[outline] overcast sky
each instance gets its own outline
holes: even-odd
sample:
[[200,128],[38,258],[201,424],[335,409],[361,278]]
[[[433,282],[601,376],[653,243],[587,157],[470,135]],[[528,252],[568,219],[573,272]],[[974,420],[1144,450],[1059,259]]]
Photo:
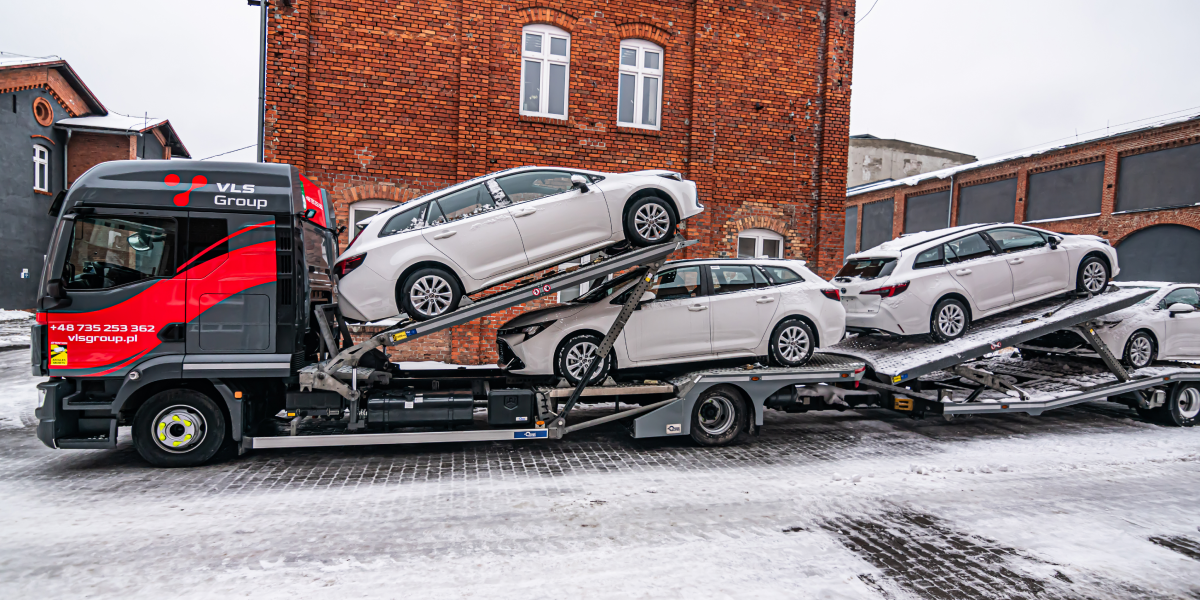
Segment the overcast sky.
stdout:
[[[857,0],[859,19],[876,3],[856,31],[851,132],[905,140],[986,157],[1118,124],[1190,108],[1200,111],[1199,40],[1200,0],[990,0]],[[243,0],[41,0],[0,0],[0,50],[34,56],[55,54],[67,59],[110,111],[169,118],[194,157],[202,158],[256,143],[258,12]],[[253,161],[253,148],[224,157]]]

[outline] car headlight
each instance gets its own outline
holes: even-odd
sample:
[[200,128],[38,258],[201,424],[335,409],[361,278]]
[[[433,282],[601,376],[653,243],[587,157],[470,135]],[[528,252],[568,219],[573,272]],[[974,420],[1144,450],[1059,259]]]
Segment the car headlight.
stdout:
[[505,336],[520,333],[524,333],[524,340],[527,340],[537,335],[556,322],[556,319],[517,327],[501,329],[497,332],[499,336]]

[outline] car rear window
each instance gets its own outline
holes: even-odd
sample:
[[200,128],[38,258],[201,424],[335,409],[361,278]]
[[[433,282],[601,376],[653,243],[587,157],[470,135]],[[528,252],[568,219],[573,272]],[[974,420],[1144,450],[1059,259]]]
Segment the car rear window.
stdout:
[[890,276],[898,261],[893,258],[861,258],[859,259],[852,259],[845,264],[835,277],[844,277],[849,278],[858,277],[862,279],[873,279]]
[[804,282],[803,278],[792,270],[784,267],[769,265],[760,265],[759,268],[765,273],[772,284],[781,285],[796,282]]
[[424,203],[420,205],[403,211],[389,219],[380,232],[380,236],[386,236],[414,229],[419,229],[425,226],[424,213],[429,203]]

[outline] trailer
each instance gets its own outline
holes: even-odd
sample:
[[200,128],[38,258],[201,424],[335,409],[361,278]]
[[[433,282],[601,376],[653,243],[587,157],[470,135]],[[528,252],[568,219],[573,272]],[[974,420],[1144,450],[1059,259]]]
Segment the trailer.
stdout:
[[[427,321],[405,319],[361,342],[354,342],[338,307],[333,267],[336,239],[327,199],[289,166],[215,162],[168,171],[164,166],[131,161],[101,164],[78,179],[68,195],[56,199],[58,221],[42,279],[43,292],[32,347],[34,374],[51,378],[39,385],[38,436],[51,449],[114,448],[120,426],[131,426],[135,447],[148,462],[160,466],[198,466],[229,444],[239,451],[390,444],[553,440],[595,426],[621,422],[635,438],[685,436],[704,446],[731,444],[759,431],[766,409],[794,412],[875,408],[920,416],[1023,412],[1032,414],[1097,399],[1112,399],[1179,425],[1190,425],[1200,409],[1196,372],[1182,367],[1156,367],[1128,373],[1089,329],[1090,320],[1140,301],[1149,291],[1116,289],[1094,296],[1071,296],[1044,301],[974,323],[965,336],[948,345],[896,337],[857,336],[816,353],[803,367],[783,368],[760,364],[699,370],[668,379],[557,387],[495,369],[460,369],[438,372],[405,371],[387,359],[385,350],[583,283],[635,269],[641,275],[599,346],[591,370],[601,364],[666,259],[692,243],[677,237],[662,245],[602,253],[588,264],[526,280]],[[1102,366],[1063,356],[1033,361],[996,353],[1054,331],[1073,327],[1092,343],[1103,360]],[[571,412],[580,403],[614,403],[614,412],[584,420]]]

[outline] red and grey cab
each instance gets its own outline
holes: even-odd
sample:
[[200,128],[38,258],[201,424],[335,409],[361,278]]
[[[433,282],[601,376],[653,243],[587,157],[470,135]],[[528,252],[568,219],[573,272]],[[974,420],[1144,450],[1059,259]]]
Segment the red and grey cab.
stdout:
[[40,387],[38,438],[51,447],[93,448],[114,446],[117,426],[129,423],[138,405],[168,382],[174,387],[189,380],[215,398],[225,398],[231,421],[239,422],[241,396],[223,388],[222,379],[292,377],[297,365],[305,364],[312,303],[332,302],[336,291],[330,268],[338,250],[328,195],[287,164],[174,161],[116,161],[99,164],[77,179],[66,194],[56,199],[52,212],[57,222],[44,265],[37,319],[32,338],[33,375],[52,377]]

